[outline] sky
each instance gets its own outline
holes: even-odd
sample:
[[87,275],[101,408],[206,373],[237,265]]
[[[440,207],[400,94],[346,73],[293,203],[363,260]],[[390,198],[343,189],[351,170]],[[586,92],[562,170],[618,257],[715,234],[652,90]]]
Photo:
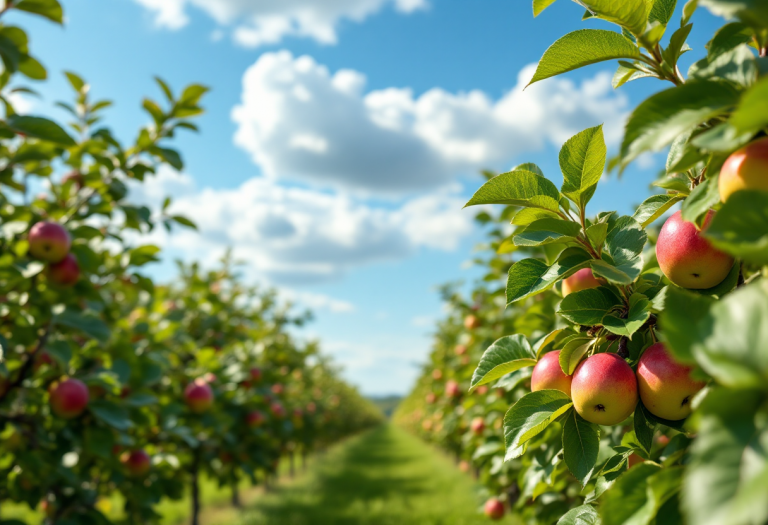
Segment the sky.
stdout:
[[[248,281],[278,288],[285,298],[314,311],[316,320],[301,332],[304,337],[316,337],[344,368],[345,377],[369,395],[406,394],[430,350],[431,333],[443,310],[435,287],[450,280],[471,283],[479,274],[468,263],[483,232],[473,224],[474,210],[461,207],[481,183],[480,169],[504,171],[521,162],[535,162],[558,184],[562,179],[556,157],[562,143],[580,130],[603,123],[610,151],[621,141],[623,123],[633,107],[652,92],[669,87],[647,78],[613,91],[610,82],[616,64],[598,64],[524,89],[543,51],[562,34],[585,27],[611,28],[605,23],[581,20],[582,7],[561,0],[534,20],[529,0],[63,0],[67,20],[63,28],[16,13],[8,19],[30,31],[32,53],[49,68],[50,80],[35,87],[43,96],[30,102],[28,112],[67,119],[52,103],[71,97],[62,70],[76,71],[90,83],[93,96],[113,100],[105,120],[121,140],[130,141],[149,118],[140,108],[142,97],[163,98],[152,77],[161,76],[178,92],[186,83],[202,83],[212,89],[202,102],[207,112],[198,122],[200,134],[181,133],[173,145],[182,152],[186,166],[181,173],[166,168],[130,196],[137,201],[157,205],[167,193],[174,198],[173,210],[193,218],[200,232],[155,233],[150,240],[163,247],[164,261],[149,270],[160,280],[173,279],[175,257],[212,265],[231,246]],[[649,185],[664,165],[664,152],[639,159],[621,178],[605,176],[588,212],[616,210],[626,214],[651,193]],[[689,41],[694,50],[683,57],[684,69],[703,53],[705,38],[723,22],[699,9]]]

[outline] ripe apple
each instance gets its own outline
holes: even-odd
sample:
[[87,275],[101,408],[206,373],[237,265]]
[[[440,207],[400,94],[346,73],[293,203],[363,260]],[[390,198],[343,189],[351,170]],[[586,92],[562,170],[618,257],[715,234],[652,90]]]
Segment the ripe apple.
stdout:
[[62,184],[66,184],[70,182],[74,184],[75,189],[79,191],[83,187],[84,183],[84,178],[82,174],[77,170],[73,170],[67,174],[62,178]]
[[151,467],[151,458],[144,450],[140,449],[139,450],[127,451],[120,456],[120,461],[128,475],[132,477],[143,477],[148,473]]
[[691,398],[706,385],[705,383],[692,379],[690,374],[693,369],[676,361],[668,351],[663,343],[657,343],[645,350],[638,363],[637,370],[637,377],[640,397],[647,409],[654,415],[660,418],[674,421],[684,419],[691,414]]
[[434,380],[438,381],[442,379],[443,375],[442,371],[440,369],[436,369],[432,371],[432,376]]
[[[716,249],[703,237],[695,224],[683,220],[679,210],[667,220],[660,231],[656,246],[656,253],[659,266],[669,280],[680,287],[691,289],[707,289],[716,286],[726,278],[733,266],[734,261],[732,257]],[[715,214],[710,209],[703,224],[705,230]]]
[[277,402],[273,402],[270,406],[270,410],[273,416],[277,418],[284,418],[286,414],[285,409],[282,404]]
[[531,378],[531,390],[536,391],[548,389],[561,391],[570,397],[571,393],[572,376],[564,374],[559,363],[560,350],[549,352],[543,355],[539,360],[534,367]]
[[503,503],[499,499],[495,498],[491,498],[484,504],[484,512],[486,516],[492,520],[500,520],[504,516],[505,512],[505,508]]
[[465,328],[471,330],[479,328],[481,324],[480,320],[477,316],[473,315],[468,315],[464,320],[464,324]]
[[284,386],[281,384],[276,384],[272,385],[271,390],[275,395],[281,395],[284,391]]
[[83,413],[89,402],[89,392],[87,387],[82,381],[72,378],[61,381],[50,389],[50,405],[53,413],[57,416],[64,419],[72,419],[77,417]]
[[463,345],[460,344],[455,347],[455,353],[457,356],[461,356],[467,353],[467,346]]
[[308,403],[308,404],[306,409],[308,413],[313,414],[316,412],[317,408],[316,404],[313,402]]
[[583,268],[570,276],[563,280],[562,287],[562,296],[565,297],[571,293],[587,289],[599,287],[603,283],[594,276],[590,268]]
[[475,393],[480,396],[485,395],[488,393],[489,389],[487,385],[480,385],[475,391]]
[[255,410],[248,413],[246,417],[246,421],[249,427],[256,427],[260,426],[265,423],[266,419],[264,415],[259,411]]
[[635,453],[632,453],[628,458],[628,468],[632,468],[636,465],[644,462],[644,459]]
[[423,430],[428,431],[432,430],[433,424],[432,420],[427,419],[422,422],[422,426]]
[[600,353],[592,356],[579,364],[573,375],[571,387],[571,393],[576,411],[586,420],[593,423],[610,426],[623,422],[634,410],[638,401],[637,380],[631,367],[621,358],[617,355],[612,353]]
[[252,368],[251,368],[249,373],[251,378],[254,382],[258,382],[261,380],[262,374],[261,369],[256,367]]
[[465,460],[462,460],[459,464],[459,468],[462,472],[466,473],[470,471],[471,466],[469,462]]
[[436,395],[433,393],[431,392],[426,395],[426,402],[429,404],[434,404],[436,401]]
[[198,378],[187,385],[184,392],[184,399],[191,410],[195,413],[202,413],[207,411],[212,406],[214,397],[212,389],[204,379]]
[[721,168],[718,184],[721,198],[724,203],[734,192],[745,189],[752,190],[768,191],[768,138],[762,138],[743,147],[730,155]]
[[55,263],[61,261],[69,252],[71,245],[71,237],[65,228],[57,223],[49,222],[39,222],[31,227],[28,237],[29,247],[29,253],[35,258],[43,261]]
[[457,397],[461,395],[460,387],[457,382],[453,380],[449,380],[446,384],[445,390],[447,397]]
[[59,262],[50,264],[47,269],[47,275],[50,282],[55,285],[61,287],[70,287],[76,284],[80,276],[80,269],[77,260],[73,254],[69,253]]
[[483,417],[475,417],[471,423],[470,428],[473,433],[478,436],[482,435],[485,428],[485,423]]

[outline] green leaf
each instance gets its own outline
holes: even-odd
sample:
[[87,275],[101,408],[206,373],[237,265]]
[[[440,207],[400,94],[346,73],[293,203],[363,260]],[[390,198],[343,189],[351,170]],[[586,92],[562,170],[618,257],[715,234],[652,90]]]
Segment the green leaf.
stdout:
[[56,324],[67,326],[79,330],[89,336],[102,342],[108,341],[110,337],[110,331],[108,326],[98,317],[91,313],[82,313],[68,309],[63,312],[54,318]]
[[530,247],[556,243],[562,243],[566,241],[574,241],[581,229],[580,225],[574,222],[557,218],[542,218],[531,223],[520,232],[516,233],[513,239],[515,246],[523,246]]
[[176,222],[184,226],[192,229],[197,230],[197,227],[195,223],[189,219],[183,216],[177,215],[170,217]]
[[743,96],[738,106],[729,120],[729,124],[741,132],[753,132],[759,130],[768,126],[768,75],[753,85]]
[[768,325],[765,321],[768,317],[768,282],[758,281],[742,287],[713,304],[708,312],[695,326],[695,335],[691,349],[699,365],[719,383],[734,388],[764,388],[768,381],[768,347],[765,343],[768,339]]
[[591,505],[581,505],[581,506],[574,508],[569,511],[558,520],[557,525],[602,525],[597,510]]
[[651,72],[647,70],[638,62],[628,63],[620,60],[616,71],[612,79],[612,86],[615,90],[627,83],[641,78],[654,77],[655,75]]
[[708,80],[688,83],[652,95],[637,107],[627,122],[625,135],[621,148],[622,164],[625,166],[639,155],[648,151],[657,151],[668,145],[677,137],[691,131],[700,124],[714,117],[725,114],[738,103],[740,95],[736,87],[727,82]]
[[608,223],[604,222],[600,222],[592,225],[587,228],[586,233],[588,239],[592,246],[596,249],[601,249],[605,240],[607,236],[608,230]]
[[521,169],[499,175],[489,180],[479,189],[464,207],[485,204],[500,204],[541,208],[557,212],[559,208],[560,193],[551,181],[533,172]]
[[720,196],[718,186],[718,177],[716,176],[707,179],[693,189],[691,193],[685,200],[681,208],[682,216],[683,220],[695,223],[700,227],[702,226],[704,219],[713,206],[720,202]]
[[743,260],[759,265],[768,264],[768,193],[758,191],[740,190],[731,195],[721,209],[715,215],[704,232],[704,236],[717,248]]
[[594,273],[612,282],[624,285],[631,284],[639,275],[642,269],[642,259],[641,254],[647,239],[647,234],[641,226],[633,217],[623,216],[616,220],[606,239],[606,248],[610,261],[602,260],[594,260],[590,262]]
[[506,459],[512,459],[509,454],[515,454],[523,444],[540,433],[551,423],[571,408],[573,404],[568,396],[562,392],[555,390],[540,390],[526,395],[516,402],[507,412],[504,419],[505,444],[507,452]]
[[731,22],[720,28],[715,34],[709,44],[708,50],[708,57],[710,60],[742,44],[746,44],[750,42],[754,33],[750,27],[740,22]]
[[659,321],[662,334],[669,348],[677,360],[687,364],[694,363],[692,346],[697,341],[696,332],[691,328],[697,326],[707,315],[711,306],[716,301],[712,298],[676,287],[671,286],[667,288],[664,311],[661,313]]
[[183,170],[183,162],[179,153],[175,150],[168,148],[154,147],[149,150],[160,157],[169,164],[175,169],[179,171]]
[[554,0],[533,0],[533,12],[535,18],[548,7],[556,1]]
[[57,340],[48,343],[45,347],[45,351],[59,363],[63,368],[67,368],[72,357],[72,349],[69,343],[63,340]]
[[533,349],[536,354],[537,359],[540,359],[541,357],[556,340],[562,335],[570,333],[571,331],[567,329],[556,329],[544,336],[537,340],[533,347]]
[[37,80],[43,80],[47,79],[47,72],[43,65],[34,58],[28,55],[24,55],[19,62],[19,71],[30,79]]
[[606,314],[623,303],[608,287],[602,287],[587,289],[571,293],[563,299],[557,311],[562,316],[573,323],[580,325],[590,326],[599,325]]
[[583,358],[594,344],[596,342],[592,339],[587,337],[575,337],[568,340],[561,350],[559,356],[559,364],[564,374],[572,376],[576,368]]
[[86,86],[86,83],[80,76],[73,72],[65,71],[64,74],[67,79],[74,90],[79,93],[83,91]]
[[514,225],[525,226],[534,222],[540,219],[548,218],[553,219],[557,219],[560,217],[554,212],[549,210],[538,208],[523,208],[518,210],[512,218],[511,223]]
[[643,326],[650,316],[651,310],[651,303],[644,294],[634,293],[629,300],[629,310],[625,318],[621,318],[614,314],[610,314],[603,318],[602,323],[609,332],[632,339],[633,334]]
[[612,31],[591,29],[583,29],[565,35],[550,46],[545,52],[538,64],[537,69],[529,85],[545,79],[592,64],[604,61],[623,58],[634,59],[640,56],[639,48],[629,40],[620,34]]
[[606,159],[606,146],[601,125],[583,131],[572,137],[564,144],[559,153],[559,163],[564,176],[564,181],[561,192],[583,209],[592,196],[603,173]]
[[765,446],[765,438],[768,434],[765,418],[756,415],[760,414],[760,406],[765,404],[764,393],[748,390],[732,390],[718,388],[711,390],[697,411],[701,414],[698,436],[691,446],[690,455],[683,493],[683,505],[690,523],[698,525],[708,525],[765,523],[768,519],[768,507],[765,495],[768,467],[768,459]]
[[702,151],[701,157],[704,151],[728,154],[735,150],[740,148],[752,140],[753,136],[753,132],[740,132],[730,124],[726,122],[717,125],[699,134],[691,140],[691,144]]
[[493,386],[496,388],[501,388],[510,391],[517,387],[521,382],[531,377],[533,369],[530,367],[519,369],[504,376]]
[[197,84],[192,84],[185,88],[180,97],[178,102],[180,106],[196,106],[202,96],[209,91],[209,88],[205,86]]
[[654,422],[640,399],[634,413],[633,424],[635,435],[639,444],[641,445],[646,454],[650,454],[653,442],[653,438],[656,427],[655,420]]
[[646,28],[649,12],[650,4],[645,0],[581,0],[578,2],[602,19],[619,25],[627,30],[634,35],[640,35],[644,33]]
[[692,66],[689,70],[689,80],[726,79],[740,86],[749,87],[757,81],[758,69],[753,53],[747,45],[743,44],[710,59],[703,59]]
[[[620,476],[607,492],[603,495],[600,512],[604,525],[650,524],[656,512],[661,505],[654,509],[657,503],[649,498],[649,492],[653,491],[653,485],[651,481],[655,475],[664,472],[657,464],[643,463],[630,469]],[[675,473],[679,476],[682,469],[678,469]],[[672,491],[667,497],[671,497],[676,491]]]
[[93,415],[108,425],[118,430],[127,430],[134,426],[125,409],[114,403],[109,401],[99,400],[89,402],[88,408]]
[[579,416],[577,412],[572,409],[566,415],[563,427],[563,446],[564,460],[569,470],[584,487],[591,477],[598,458],[600,429],[598,425],[588,422]]
[[699,0],[700,5],[706,7],[714,14],[722,17],[726,19],[732,19],[736,18],[749,25],[755,27],[765,28],[768,27],[768,4],[763,0]]
[[42,16],[58,24],[63,24],[63,13],[62,8],[57,0],[21,0],[20,2],[16,3],[12,6],[13,8]]
[[536,364],[536,356],[526,338],[520,334],[507,336],[497,340],[485,351],[472,377],[470,391],[479,386],[493,381],[513,371]]
[[65,146],[74,146],[76,143],[59,125],[52,121],[41,117],[14,115],[9,117],[6,121],[9,127],[17,133],[21,133],[32,138],[36,138]]
[[665,26],[669,23],[674,13],[676,5],[676,0],[655,0],[648,16],[648,23],[658,22]]
[[634,213],[633,217],[644,229],[661,216],[679,201],[684,199],[685,197],[678,194],[663,194],[659,195],[655,195],[645,200]]
[[584,251],[578,248],[569,248],[562,252],[558,259],[553,265],[549,266],[537,259],[524,259],[512,265],[509,271],[506,291],[507,305],[541,292],[551,287],[558,281],[583,268],[588,266],[591,257]]
[[676,67],[681,55],[692,49],[687,45],[686,41],[692,29],[692,24],[685,24],[675,31],[671,37],[667,48],[662,51],[662,55],[664,62],[672,68]]

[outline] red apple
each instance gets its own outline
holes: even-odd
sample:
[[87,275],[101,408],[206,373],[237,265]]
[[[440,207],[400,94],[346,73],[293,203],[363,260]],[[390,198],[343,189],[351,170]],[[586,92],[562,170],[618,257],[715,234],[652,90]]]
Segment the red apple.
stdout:
[[751,190],[768,191],[768,138],[762,138],[747,145],[730,155],[722,167],[719,176],[719,190],[722,201],[726,202],[730,195],[739,190]]
[[660,418],[674,421],[684,419],[691,414],[691,398],[706,385],[705,383],[691,379],[692,368],[684,365],[676,361],[667,350],[663,343],[657,343],[645,350],[638,363],[637,370],[638,386],[641,400],[647,409],[654,415]]
[[548,389],[561,391],[570,397],[571,393],[572,376],[564,374],[559,363],[560,350],[549,352],[543,355],[539,360],[534,367],[531,378],[531,390],[536,391]]
[[87,387],[82,381],[70,378],[60,382],[50,389],[50,405],[53,413],[57,416],[64,419],[72,419],[78,417],[86,408],[89,402],[89,392]]
[[445,389],[446,395],[449,397],[458,397],[462,394],[459,386],[457,382],[453,380],[449,380],[446,384]]
[[84,178],[82,174],[77,170],[73,170],[67,174],[62,178],[62,184],[66,184],[70,182],[74,184],[75,189],[79,191],[83,187],[84,183]]
[[431,392],[426,395],[426,402],[429,404],[433,404],[435,403],[437,398],[435,394]]
[[48,265],[47,275],[50,282],[55,285],[61,287],[70,287],[76,284],[80,276],[80,269],[77,260],[73,254],[69,253],[59,262]]
[[440,369],[436,369],[432,371],[432,376],[434,380],[438,381],[442,379],[443,375],[442,371]]
[[638,402],[637,380],[631,367],[617,355],[612,353],[600,353],[592,356],[579,364],[574,373],[571,386],[571,393],[576,411],[586,420],[593,423],[609,426],[619,424],[632,414]]
[[120,461],[128,475],[132,477],[143,477],[148,473],[151,467],[151,458],[144,450],[138,449],[140,450],[127,451],[122,454],[120,458]]
[[[670,281],[681,287],[691,289],[707,289],[716,286],[726,278],[733,266],[734,261],[732,257],[714,248],[701,234],[695,224],[683,220],[679,210],[669,218],[662,228],[657,241],[656,250],[657,260],[662,271]],[[715,214],[710,209],[703,224],[705,230]]]
[[307,409],[306,409],[308,413],[313,414],[316,412],[317,408],[315,403],[314,402],[310,402],[307,406]]
[[460,344],[455,347],[455,353],[457,356],[461,356],[467,353],[467,346],[463,345]]
[[207,382],[202,378],[197,378],[186,386],[184,393],[184,397],[187,404],[192,411],[196,413],[202,413],[207,411],[212,406],[214,398],[213,391]]
[[628,457],[628,468],[631,468],[635,466],[644,462],[644,459],[638,455],[634,453]]
[[492,520],[498,520],[502,519],[505,513],[505,508],[503,503],[499,499],[495,498],[491,498],[484,504],[484,512],[486,516]]
[[601,281],[595,278],[590,268],[583,268],[570,276],[563,280],[562,287],[562,296],[565,297],[571,293],[587,289],[599,287],[602,284]]
[[275,395],[281,395],[284,391],[284,386],[281,384],[276,384],[272,385],[271,390]]
[[260,426],[265,423],[266,419],[260,411],[255,410],[248,413],[246,417],[246,421],[249,427],[256,427]]
[[473,433],[478,436],[482,435],[485,428],[485,423],[483,417],[475,417],[471,423],[470,428]]
[[270,406],[270,410],[272,414],[276,418],[284,418],[286,414],[285,409],[282,404],[277,402],[273,402]]
[[464,325],[466,329],[472,330],[476,329],[480,327],[481,323],[480,319],[474,315],[468,315],[464,320]]
[[250,375],[251,379],[255,382],[259,382],[261,380],[262,374],[261,369],[256,367],[250,369]]
[[69,252],[71,245],[71,239],[69,234],[65,228],[57,223],[49,222],[38,222],[31,228],[28,236],[29,248],[29,253],[35,258],[43,261],[55,263],[61,261]]
[[431,431],[433,427],[433,423],[432,420],[427,419],[422,422],[422,426],[423,430],[427,431]]
[[469,462],[465,460],[462,460],[459,464],[459,468],[462,472],[466,473],[470,471],[471,466]]
[[488,393],[489,389],[487,385],[480,385],[474,392],[478,395],[485,395]]

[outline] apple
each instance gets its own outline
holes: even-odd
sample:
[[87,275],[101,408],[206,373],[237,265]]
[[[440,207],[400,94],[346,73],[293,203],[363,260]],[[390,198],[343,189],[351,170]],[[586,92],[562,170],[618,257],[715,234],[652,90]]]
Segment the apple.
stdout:
[[468,355],[463,355],[461,359],[461,364],[465,366],[469,364],[470,362],[470,356]]
[[473,315],[468,315],[464,320],[464,324],[465,328],[471,330],[479,328],[481,324],[480,320],[477,316]]
[[645,460],[641,457],[635,453],[632,453],[628,458],[628,468],[632,468],[636,465],[643,463]]
[[638,363],[637,370],[638,386],[641,400],[647,409],[654,415],[660,418],[675,421],[684,419],[691,414],[691,398],[706,385],[691,378],[692,368],[677,362],[668,351],[663,343],[657,343],[645,350]]
[[316,412],[317,408],[316,404],[313,402],[308,403],[308,404],[306,409],[308,413],[313,414]]
[[275,395],[281,395],[284,391],[284,386],[281,384],[276,384],[272,385],[271,390]]
[[[660,231],[656,246],[657,260],[662,271],[669,280],[680,287],[691,289],[707,289],[716,286],[726,278],[734,264],[734,258],[716,249],[703,236],[695,224],[683,220],[679,210],[667,220]],[[703,224],[705,230],[715,214],[710,209]]]
[[446,384],[445,389],[446,395],[449,397],[459,397],[461,394],[460,388],[457,382],[453,380],[449,380]]
[[205,412],[212,406],[214,398],[213,391],[207,382],[202,378],[197,378],[186,386],[184,393],[184,397],[185,401],[193,413],[201,413]]
[[62,178],[62,184],[66,184],[70,182],[74,184],[75,189],[79,191],[83,187],[84,183],[84,178],[82,174],[77,170],[73,170],[67,174]]
[[426,395],[426,402],[429,404],[434,404],[436,401],[437,398],[435,394],[431,392]]
[[250,369],[249,373],[251,378],[254,382],[258,382],[260,381],[262,376],[262,372],[260,368],[255,367]]
[[619,424],[632,414],[638,402],[637,380],[631,367],[621,358],[617,355],[612,353],[598,353],[588,358],[579,364],[573,375],[571,387],[571,394],[576,411],[581,417],[590,422],[607,426]]
[[443,375],[442,371],[440,369],[436,369],[432,371],[432,376],[434,380],[438,381],[442,379]]
[[53,413],[57,416],[64,419],[72,419],[78,417],[86,408],[89,402],[89,392],[87,387],[82,381],[70,378],[66,379],[51,387],[50,392],[50,405]]
[[216,375],[210,372],[208,372],[203,375],[203,379],[208,383],[210,384],[216,382],[218,378],[217,377]]
[[665,447],[669,444],[670,440],[671,439],[667,436],[662,434],[663,435],[659,435],[656,439],[656,443],[661,447]]
[[266,419],[260,411],[255,410],[248,413],[246,417],[246,421],[249,427],[256,427],[260,426],[265,423]]
[[273,416],[277,418],[284,418],[286,414],[285,409],[282,404],[277,402],[273,402],[270,406],[270,410]]
[[427,419],[422,422],[422,426],[423,430],[428,431],[432,430],[433,424],[432,420]]
[[475,391],[475,393],[482,396],[487,394],[490,388],[486,385],[480,385]]
[[471,466],[469,462],[465,460],[462,460],[459,464],[459,470],[467,474],[470,470]]
[[467,353],[467,347],[464,345],[460,344],[456,346],[454,351],[457,356],[461,356]]
[[77,260],[73,254],[69,253],[61,261],[49,265],[47,269],[47,275],[50,282],[55,285],[61,287],[70,287],[76,284],[80,276],[80,269]]
[[127,451],[120,456],[120,461],[128,475],[132,477],[143,477],[148,473],[151,467],[151,458],[144,450],[140,449],[139,450]]
[[584,268],[579,270],[570,276],[563,280],[562,287],[562,295],[564,298],[571,293],[587,289],[599,287],[602,283],[599,279],[595,278],[590,268]]
[[470,428],[473,433],[478,436],[482,435],[485,428],[485,423],[483,417],[475,417],[471,423]]
[[499,499],[495,498],[491,498],[487,500],[484,506],[484,512],[487,517],[493,520],[500,520],[504,516],[505,512],[505,508],[503,503]]
[[531,390],[536,391],[548,389],[561,391],[570,397],[571,395],[572,376],[568,376],[563,372],[559,362],[560,350],[549,352],[543,355],[538,361],[534,367],[531,378]]
[[65,228],[57,223],[47,222],[39,222],[32,226],[28,235],[29,249],[29,253],[35,258],[44,261],[54,263],[61,261],[69,252],[71,245],[71,237]]
[[768,138],[762,138],[743,147],[730,155],[721,168],[718,185],[721,198],[724,203],[735,192],[741,190],[753,190],[768,191]]

